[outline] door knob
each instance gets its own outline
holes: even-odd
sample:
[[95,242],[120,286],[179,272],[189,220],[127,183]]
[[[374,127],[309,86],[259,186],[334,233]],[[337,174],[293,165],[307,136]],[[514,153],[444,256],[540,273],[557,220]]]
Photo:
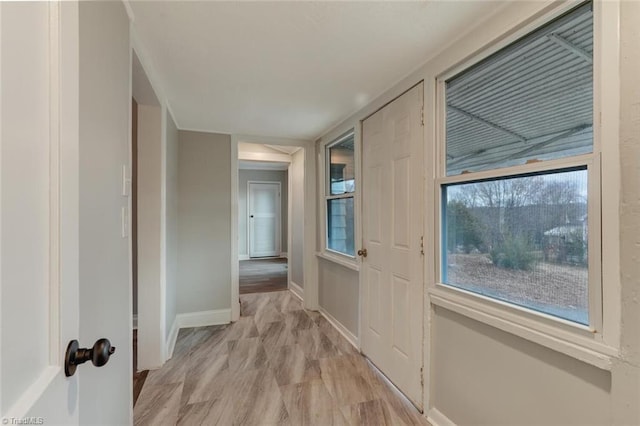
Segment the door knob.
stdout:
[[92,348],[79,348],[79,344],[77,340],[72,340],[69,344],[65,356],[65,375],[68,377],[73,376],[78,365],[82,364],[90,360],[95,367],[101,367],[107,363],[111,355],[115,352],[116,348],[112,346],[109,340],[105,338],[101,338],[95,342]]
[[357,251],[357,254],[362,257],[366,258],[368,253],[366,248],[365,248]]

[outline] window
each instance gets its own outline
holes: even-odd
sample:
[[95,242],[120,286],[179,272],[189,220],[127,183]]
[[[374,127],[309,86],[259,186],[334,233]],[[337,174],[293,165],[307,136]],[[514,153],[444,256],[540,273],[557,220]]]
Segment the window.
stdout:
[[354,214],[355,172],[354,147],[354,133],[349,133],[326,147],[327,178],[325,195],[326,200],[327,234],[326,249],[353,257],[355,253]]
[[600,221],[592,204],[599,204],[598,163],[593,137],[593,14],[590,2],[578,7],[508,46],[475,65],[441,82],[445,105],[445,152],[439,180],[441,195],[440,283],[593,328],[601,309],[595,301],[600,289],[599,278],[589,270],[600,257],[589,229]]

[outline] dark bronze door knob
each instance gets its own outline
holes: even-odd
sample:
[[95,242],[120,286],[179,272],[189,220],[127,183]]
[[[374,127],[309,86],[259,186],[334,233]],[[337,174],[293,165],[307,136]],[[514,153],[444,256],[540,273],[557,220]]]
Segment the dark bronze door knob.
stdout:
[[65,375],[69,377],[75,374],[77,366],[90,360],[95,367],[101,367],[107,363],[111,355],[115,352],[116,348],[112,346],[109,340],[105,338],[101,338],[95,342],[92,348],[79,348],[79,344],[77,340],[72,340],[69,344],[65,356]]

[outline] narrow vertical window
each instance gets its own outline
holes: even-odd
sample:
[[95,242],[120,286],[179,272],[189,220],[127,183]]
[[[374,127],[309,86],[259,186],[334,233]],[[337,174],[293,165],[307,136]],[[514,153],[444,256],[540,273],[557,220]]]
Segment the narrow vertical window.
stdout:
[[326,151],[327,177],[325,197],[326,201],[327,234],[326,249],[350,256],[355,256],[354,213],[355,173],[354,144],[354,134],[350,133],[327,146]]

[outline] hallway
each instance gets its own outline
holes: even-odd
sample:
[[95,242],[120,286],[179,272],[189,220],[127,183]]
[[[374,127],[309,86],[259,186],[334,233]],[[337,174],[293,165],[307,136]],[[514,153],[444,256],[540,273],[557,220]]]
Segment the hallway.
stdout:
[[264,259],[255,259],[239,261],[239,290],[240,294],[256,293],[262,292],[282,291],[287,289],[287,272],[288,267],[286,258],[268,258]]
[[241,295],[242,315],[239,321],[230,325],[185,329],[180,331],[173,357],[160,370],[150,371],[134,411],[135,425],[213,424],[228,425],[300,425],[304,424],[327,425],[367,424],[386,425],[427,425],[426,420],[377,373],[357,351],[318,313],[303,310],[300,300],[288,291]]

